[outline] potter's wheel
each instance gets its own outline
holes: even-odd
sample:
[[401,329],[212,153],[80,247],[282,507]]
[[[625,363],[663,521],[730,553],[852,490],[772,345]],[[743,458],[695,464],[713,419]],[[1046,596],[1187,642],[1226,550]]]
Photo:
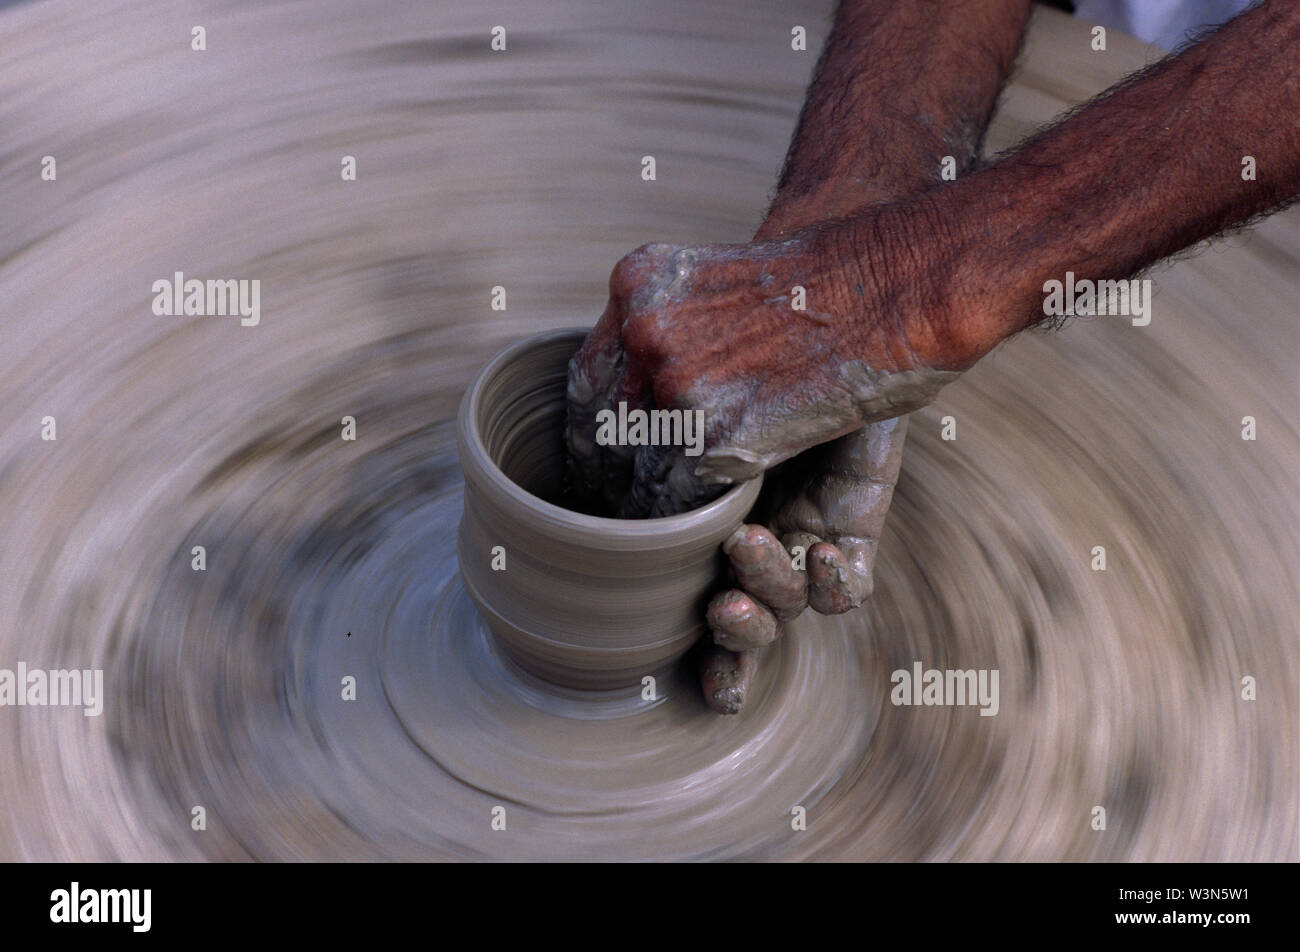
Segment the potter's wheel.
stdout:
[[[48,0],[0,12],[10,149],[0,169],[13,224],[0,236],[4,331],[0,354],[0,666],[103,667],[106,711],[0,710],[0,859],[715,857],[917,859],[1297,859],[1296,520],[1295,211],[1157,274],[1151,326],[1098,319],[1012,341],[915,418],[869,608],[845,619],[803,618],[792,627],[744,717],[711,716],[686,682],[661,682],[659,701],[556,693],[513,670],[494,653],[454,571],[460,488],[452,416],[473,370],[510,339],[600,313],[608,270],[620,254],[646,241],[742,240],[755,228],[816,56],[788,51],[789,26],[804,23],[816,50],[829,5],[747,4],[744,27],[715,3],[548,3],[546,11],[332,3],[310,23],[295,3],[204,11],[209,51],[188,50],[189,21],[161,2],[127,2],[93,25],[74,2]],[[1040,11],[1024,65],[990,137],[996,149],[1154,55],[1112,32],[1105,57],[1090,52],[1086,25]],[[150,283],[175,272],[262,280],[263,321],[150,315]],[[934,668],[999,668],[1001,709],[891,706],[889,673],[919,660]],[[511,33],[507,54],[486,54],[488,28],[503,22]],[[58,157],[58,182],[39,181],[37,158]],[[339,181],[341,155],[358,156],[358,182]],[[640,157],[657,155],[659,181],[640,181]],[[508,311],[488,308],[493,285],[508,288]],[[1239,699],[1242,675],[1258,679],[1258,701]],[[338,439],[343,415],[357,417],[358,440]],[[207,547],[207,572],[190,571],[192,546]],[[38,439],[44,415],[57,416],[58,440]],[[1090,570],[1092,546],[1107,547],[1107,571]],[[190,830],[192,806],[206,806],[208,830]],[[1104,834],[1088,826],[1095,804],[1109,811]],[[339,699],[343,675],[357,678],[357,701]],[[1244,415],[1257,418],[1258,441],[1240,440]],[[807,831],[791,830],[793,806],[807,808]],[[507,830],[490,829],[494,805],[506,806]],[[957,418],[957,440],[939,438],[947,415]]]

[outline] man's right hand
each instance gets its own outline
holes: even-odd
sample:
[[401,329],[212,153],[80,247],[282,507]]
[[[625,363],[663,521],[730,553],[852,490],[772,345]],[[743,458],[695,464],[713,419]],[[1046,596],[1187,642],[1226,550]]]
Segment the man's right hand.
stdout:
[[[997,94],[1010,67],[1028,12],[1028,0],[973,0],[960,8],[918,0],[841,0],[831,36],[803,110],[773,206],[754,239],[785,239],[807,226],[898,200],[935,184],[945,155],[963,172],[973,164]],[[825,614],[848,611],[870,596],[875,552],[900,465],[906,418],[877,422],[808,450],[769,472],[754,524],[743,527],[725,544],[738,585],[715,598],[708,613],[714,642],[705,651],[700,672],[706,701],[720,713],[736,713],[743,707],[761,648],[779,637],[781,622],[798,614],[806,604]],[[589,436],[570,433],[586,489],[604,493],[611,512],[624,504],[631,487],[632,453],[598,455]],[[640,272],[624,260],[611,280],[611,309],[633,297]],[[606,358],[589,367],[589,379],[616,372],[617,349],[604,349]],[[803,546],[804,571],[782,541],[790,547]],[[728,334],[722,312],[717,313],[713,331]],[[608,348],[610,322],[602,318]],[[644,498],[632,508],[645,512]]]

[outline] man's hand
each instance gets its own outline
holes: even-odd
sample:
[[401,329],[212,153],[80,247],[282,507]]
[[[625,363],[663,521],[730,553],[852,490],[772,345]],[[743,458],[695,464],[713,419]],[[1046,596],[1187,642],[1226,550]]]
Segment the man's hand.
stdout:
[[[919,191],[937,182],[941,160],[950,156],[962,172],[972,166],[998,91],[1011,65],[1028,11],[1028,0],[975,0],[956,9],[947,3],[844,0],[808,96],[773,205],[755,240],[784,238],[815,223],[869,209]],[[802,453],[770,472],[755,517],[771,526],[745,525],[724,545],[739,586],[715,597],[707,616],[716,644],[704,652],[701,674],[706,700],[719,713],[737,713],[743,706],[759,649],[779,637],[781,621],[796,616],[808,604],[824,614],[855,608],[871,594],[875,552],[901,462],[905,418],[872,424]],[[660,504],[659,511],[671,511],[692,497],[707,498],[708,487],[692,487],[680,458],[643,458],[639,492],[629,500],[634,463],[631,449],[595,446],[594,425],[581,422],[599,392],[612,395],[624,358],[613,337],[610,312],[628,315],[635,282],[645,273],[625,260],[613,274],[610,307],[597,330],[605,342],[591,347],[572,393],[570,443],[576,485],[603,499],[608,512],[654,512],[656,493],[667,487],[671,501]],[[790,548],[802,545],[804,570],[781,543]],[[725,336],[729,328],[717,321],[714,333]]]
[[[923,406],[953,377],[961,362],[937,316],[949,314],[942,276],[917,267],[927,256],[901,250],[936,241],[932,234],[907,233],[907,222],[877,221],[881,240],[872,249],[843,250],[841,229],[832,221],[778,241],[684,248],[649,244],[623,259],[613,274],[609,307],[570,365],[569,443],[580,491],[601,491],[622,517],[661,516],[693,509],[717,493],[719,486],[749,479],[809,447]],[[688,456],[684,447],[643,446],[636,450],[630,477],[625,469],[632,449],[597,444],[596,412],[622,403],[631,408],[668,408],[702,412],[706,431],[702,456]]]
[[[739,587],[715,598],[707,611],[716,646],[705,653],[701,676],[707,700],[720,713],[740,711],[758,660],[750,654],[777,639],[780,622],[796,615],[809,603],[820,612],[844,612],[870,595],[872,564],[901,460],[904,421],[891,419],[927,403],[964,366],[959,339],[949,333],[952,309],[940,271],[916,270],[927,260],[940,267],[943,257],[909,250],[942,245],[923,213],[902,220],[883,207],[868,213],[881,243],[844,252],[842,224],[834,220],[774,242],[688,248],[646,246],[622,261],[613,274],[609,307],[570,365],[569,443],[575,484],[581,493],[602,494],[609,510],[625,516],[674,514],[704,503],[725,482],[750,478],[784,460],[765,491],[770,529],[745,525],[725,544]],[[619,405],[704,411],[704,455],[687,457],[682,447],[604,447],[595,440],[596,412]],[[803,545],[807,571],[794,565],[788,547]]]
[[[1270,0],[1230,22],[1204,42],[1127,80],[998,161],[943,188],[900,200],[893,209],[906,216],[906,208],[933,204],[927,214],[946,224],[945,248],[921,247],[916,253],[949,260],[943,269],[953,275],[964,305],[956,316],[962,363],[973,362],[1008,337],[1042,320],[1045,284],[1073,272],[1091,281],[1124,278],[1211,235],[1291,203],[1300,193],[1300,83],[1293,66],[1300,47],[1300,5]],[[724,593],[714,604],[714,632],[731,625],[766,636],[771,625],[746,599],[766,592],[777,606],[773,619],[783,614],[786,594],[794,588],[770,541],[749,527],[732,544],[732,561],[745,592]],[[716,709],[729,710],[741,704],[754,666],[748,652],[732,653],[719,646],[704,668],[706,694]],[[878,230],[871,215],[859,216],[858,245],[866,247]],[[1243,157],[1249,155],[1258,174],[1242,175]],[[738,563],[737,552],[750,564],[762,564],[755,572]],[[718,641],[742,642],[724,633]]]
[[[612,476],[614,489],[632,488],[631,511],[687,504],[711,481],[746,477],[804,447],[852,430],[851,422],[883,419],[926,402],[936,388],[1010,336],[1043,319],[1043,292],[1070,272],[1091,280],[1119,280],[1206,238],[1290,203],[1300,192],[1300,84],[1292,65],[1300,45],[1300,5],[1265,0],[1200,44],[1144,70],[990,165],[947,186],[914,192],[891,203],[838,212],[814,173],[784,178],[780,200],[840,216],[809,227],[776,228],[784,240],[688,249],[649,245],[616,268],[609,308],[573,366],[573,399],[579,408],[625,397],[631,405],[698,407],[710,411],[704,466],[689,470],[670,454],[637,461],[636,469],[604,464],[577,413],[570,431],[578,470]],[[998,74],[987,62],[963,75],[968,51],[978,47],[997,67],[1007,49],[987,40],[1019,36],[988,27],[1013,23],[1020,0],[979,0],[940,21],[945,5],[907,4],[895,8],[911,44],[901,66],[927,51],[949,67],[873,100],[901,132],[880,142],[916,156],[917,127],[934,128],[934,114],[896,106],[957,79],[946,91],[964,118]],[[845,26],[871,24],[879,34],[890,18],[869,0],[844,3],[832,41],[805,110],[791,157],[830,154],[828,169],[844,170],[844,121],[885,86],[834,49],[860,49],[859,35]],[[748,528],[729,544],[742,589],[715,602],[715,638],[725,643],[765,643],[777,635],[773,623],[799,606],[799,580],[782,569],[773,541]],[[710,705],[730,714],[742,707],[759,648],[733,652],[720,645],[706,655],[701,675]],[[834,135],[834,150],[800,148],[811,111]],[[984,32],[952,48],[936,37],[961,37],[954,25],[975,24]],[[806,290],[808,312],[790,321],[796,287]],[[914,178],[921,163],[899,166]],[[756,609],[767,598],[770,619]],[[1246,156],[1253,175],[1239,174]]]
[[758,518],[771,528],[755,525],[741,526],[724,544],[739,587],[719,594],[709,605],[708,620],[718,645],[733,651],[763,646],[775,639],[778,623],[797,616],[807,604],[821,614],[839,614],[861,605],[872,593],[875,555],[901,464],[908,418],[900,417],[867,426],[846,436],[809,450],[770,472],[763,493],[777,509]]

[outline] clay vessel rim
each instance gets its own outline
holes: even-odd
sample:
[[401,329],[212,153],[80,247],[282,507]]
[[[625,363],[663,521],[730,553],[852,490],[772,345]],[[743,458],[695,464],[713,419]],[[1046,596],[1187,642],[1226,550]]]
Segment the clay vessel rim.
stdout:
[[[463,468],[472,467],[494,492],[505,495],[525,512],[555,528],[606,538],[613,534],[625,540],[668,542],[683,535],[695,536],[731,524],[744,517],[756,500],[763,481],[762,475],[734,486],[712,502],[688,512],[666,517],[639,519],[619,519],[584,514],[556,505],[530,493],[507,476],[489,455],[476,423],[484,384],[524,352],[569,337],[585,338],[591,328],[569,327],[547,331],[517,340],[496,354],[475,376],[463,396],[459,410],[458,428],[461,441],[461,464]],[[736,507],[744,508],[737,516]]]

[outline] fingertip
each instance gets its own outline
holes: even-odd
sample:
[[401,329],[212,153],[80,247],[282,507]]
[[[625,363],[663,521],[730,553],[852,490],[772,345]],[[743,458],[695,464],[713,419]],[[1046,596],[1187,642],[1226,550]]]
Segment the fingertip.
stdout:
[[730,536],[723,546],[741,588],[771,609],[777,619],[782,620],[797,616],[807,604],[807,581],[803,573],[795,569],[788,551],[767,528],[755,525],[743,525]]
[[742,711],[747,701],[755,666],[755,655],[751,652],[733,652],[726,649],[710,645],[706,650],[701,663],[700,674],[705,700],[709,707],[717,713],[725,715],[736,715]]
[[775,641],[779,633],[779,628],[776,618],[770,610],[755,598],[743,591],[732,589],[718,594],[711,601],[706,614],[708,624],[717,645],[732,651],[740,651],[768,645]]
[[742,524],[735,529],[722,544],[723,552],[731,557],[734,550],[738,550],[737,557],[747,562],[752,560],[768,538],[775,542],[775,537],[763,526],[755,524]]
[[862,579],[855,577],[844,554],[836,546],[822,541],[811,548],[808,554],[809,602],[815,611],[827,615],[841,614],[858,606],[870,593],[870,578],[865,579],[865,592]]

